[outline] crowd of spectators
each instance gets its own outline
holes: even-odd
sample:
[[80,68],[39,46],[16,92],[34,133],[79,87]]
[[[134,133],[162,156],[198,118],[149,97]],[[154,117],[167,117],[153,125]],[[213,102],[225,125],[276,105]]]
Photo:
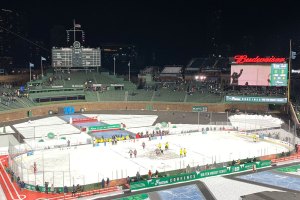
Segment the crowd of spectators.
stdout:
[[276,96],[274,97],[286,96],[286,87],[270,87],[252,86],[236,86],[232,87],[228,87],[225,89],[224,90],[224,94],[227,95],[237,95],[248,96],[246,95],[253,96]]
[[139,138],[149,138],[150,141],[151,139],[151,138],[160,136],[164,136],[169,134],[169,131],[167,130],[153,130],[152,132],[146,131],[145,133],[143,132],[138,132],[136,135],[137,140]]
[[28,98],[28,94],[20,91],[20,89],[18,89],[11,84],[3,84],[1,88],[0,89],[1,96],[0,97],[0,102],[4,105],[9,107],[12,103],[17,101],[18,98]]

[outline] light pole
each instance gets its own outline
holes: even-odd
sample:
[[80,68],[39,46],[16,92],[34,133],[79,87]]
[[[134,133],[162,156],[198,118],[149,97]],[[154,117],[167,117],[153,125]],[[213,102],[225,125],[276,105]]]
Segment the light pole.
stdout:
[[130,81],[130,60],[128,64],[129,70],[129,83]]
[[113,59],[114,61],[114,77],[115,75],[115,63],[116,59],[114,55]]
[[45,62],[46,60],[47,59],[41,56],[41,76],[43,77],[44,76],[43,73],[43,65],[42,65],[44,60]]

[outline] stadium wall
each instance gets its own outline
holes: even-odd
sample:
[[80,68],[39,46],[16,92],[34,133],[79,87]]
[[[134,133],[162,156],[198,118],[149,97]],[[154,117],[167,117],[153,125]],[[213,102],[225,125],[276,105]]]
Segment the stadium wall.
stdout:
[[70,106],[74,106],[76,112],[79,112],[83,107],[86,111],[107,110],[142,110],[165,111],[175,111],[192,112],[192,106],[208,106],[208,112],[223,112],[227,109],[234,108],[242,110],[259,111],[264,112],[268,110],[268,104],[226,104],[219,103],[221,104],[206,103],[208,104],[186,103],[181,103],[159,102],[83,102],[85,103],[79,102],[77,103],[70,103],[56,104],[40,106],[29,108],[25,108],[14,110],[7,111],[0,113],[0,121],[5,122],[28,118],[28,112],[30,111],[33,117],[43,116],[48,115],[49,110],[51,110],[55,113],[59,113],[58,112],[59,107]]

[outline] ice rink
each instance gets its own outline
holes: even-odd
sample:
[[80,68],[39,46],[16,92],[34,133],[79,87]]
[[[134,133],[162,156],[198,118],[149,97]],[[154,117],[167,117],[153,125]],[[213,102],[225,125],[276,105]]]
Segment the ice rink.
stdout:
[[[212,164],[215,160],[217,163],[246,158],[252,158],[255,156],[259,156],[287,151],[286,147],[266,142],[254,142],[250,139],[239,137],[235,133],[221,132],[208,132],[207,134],[197,133],[173,135],[158,137],[156,140],[148,141],[148,138],[132,141],[119,142],[115,145],[107,144],[105,147],[103,143],[96,147],[89,145],[60,149],[55,149],[35,151],[31,156],[24,155],[18,158],[28,170],[23,169],[22,172],[24,181],[28,180],[32,184],[41,184],[45,181],[54,182],[56,186],[79,184],[85,184],[98,182],[103,178],[109,177],[111,179],[120,178],[130,176],[135,176],[138,170],[141,174],[147,174],[149,168],[153,173],[157,169],[159,172],[183,168],[185,168],[188,164],[192,167],[198,165]],[[157,156],[154,152],[160,142],[164,148],[165,141],[169,143],[171,149],[164,151],[163,155]],[[181,159],[179,155],[180,148],[187,148],[187,156]],[[129,153],[130,149],[137,149],[137,158],[130,158]],[[37,172],[34,176],[33,169],[33,163],[37,162]],[[142,149],[142,141],[146,142],[146,148]],[[45,170],[45,173],[40,172]]]
[[[158,128],[170,131],[170,135],[160,137],[154,137],[150,142],[148,138],[143,138],[136,140],[119,141],[117,145],[100,143],[98,147],[91,144],[59,148],[40,148],[31,152],[32,154],[24,154],[14,159],[19,165],[17,170],[23,180],[27,183],[35,185],[37,184],[42,185],[46,181],[57,186],[95,183],[107,178],[113,179],[124,178],[128,176],[135,176],[138,170],[141,175],[147,174],[150,169],[153,173],[157,170],[161,172],[172,170],[185,168],[188,164],[192,167],[197,165],[202,166],[207,164],[220,163],[240,159],[250,158],[289,151],[286,146],[264,141],[253,142],[253,139],[235,131],[220,130],[221,127],[227,129],[231,126],[196,125],[194,124],[173,124],[168,127],[161,128],[159,123],[154,123],[157,119],[157,115],[99,115],[102,121],[106,123],[125,123],[128,131],[135,133],[149,131],[150,133]],[[52,124],[66,128],[70,126],[70,130],[67,130],[66,138],[74,145],[75,136],[81,136],[85,140],[90,136],[85,133],[78,133],[79,129],[57,117],[50,117],[51,120],[42,119],[15,125],[16,128],[30,138],[33,133],[26,131],[30,126],[42,124],[44,126],[43,133],[36,132],[35,134],[44,135],[49,131],[58,132],[62,135],[62,129],[55,131],[51,128]],[[156,155],[155,150],[160,142],[163,150],[166,142],[169,142],[169,150],[164,151],[162,155]],[[47,147],[48,143],[58,141],[61,143],[66,141],[58,137],[48,141],[46,138],[41,144]],[[186,157],[181,158],[179,154],[181,148],[186,148],[187,153]],[[137,149],[137,158],[130,158],[129,151]],[[31,143],[37,142],[31,138],[26,142],[32,146],[36,146]],[[35,174],[33,169],[34,161],[37,165],[37,171]],[[212,131],[197,131],[208,128]],[[142,148],[143,141],[146,145],[145,149]],[[91,114],[86,117],[97,116]],[[76,141],[81,138],[76,137]]]

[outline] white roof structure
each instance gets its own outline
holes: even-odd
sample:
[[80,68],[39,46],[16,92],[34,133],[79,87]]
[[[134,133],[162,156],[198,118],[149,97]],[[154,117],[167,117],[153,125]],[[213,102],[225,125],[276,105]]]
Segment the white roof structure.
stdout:
[[160,76],[176,76],[180,74],[181,74],[182,68],[183,67],[164,67],[164,68],[160,74]]

